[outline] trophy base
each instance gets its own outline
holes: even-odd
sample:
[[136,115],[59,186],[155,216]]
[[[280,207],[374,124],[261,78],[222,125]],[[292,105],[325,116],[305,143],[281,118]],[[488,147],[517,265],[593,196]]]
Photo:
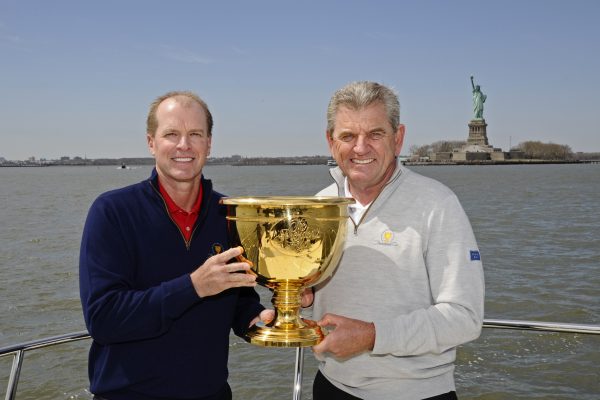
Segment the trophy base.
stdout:
[[306,320],[302,320],[308,325],[286,329],[277,326],[269,327],[260,323],[250,328],[246,336],[251,344],[267,347],[306,347],[313,346],[321,342],[324,336],[320,327],[314,321]]

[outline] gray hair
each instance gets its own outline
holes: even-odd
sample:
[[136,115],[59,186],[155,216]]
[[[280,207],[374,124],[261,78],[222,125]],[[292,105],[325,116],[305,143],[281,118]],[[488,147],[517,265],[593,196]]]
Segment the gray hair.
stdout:
[[349,84],[336,91],[331,98],[327,111],[327,131],[330,136],[335,128],[335,116],[340,106],[345,106],[357,110],[362,109],[376,102],[381,102],[385,107],[388,119],[394,132],[396,132],[400,124],[400,106],[398,98],[395,92],[391,89],[385,86],[375,82],[363,81],[357,81]]

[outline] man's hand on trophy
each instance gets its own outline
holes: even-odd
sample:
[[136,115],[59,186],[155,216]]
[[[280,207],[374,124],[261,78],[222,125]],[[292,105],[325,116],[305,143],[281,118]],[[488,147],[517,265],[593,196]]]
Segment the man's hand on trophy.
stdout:
[[250,271],[250,265],[245,262],[239,262],[227,263],[232,259],[241,255],[243,251],[243,247],[235,247],[211,257],[202,265],[190,274],[195,291],[201,297],[211,296],[233,287],[254,287],[256,284],[256,278],[255,274],[241,273]]
[[309,288],[305,288],[301,296],[301,307],[304,308],[311,307],[314,301],[314,289],[315,288],[311,287]]
[[275,310],[271,309],[266,309],[262,311],[261,312],[261,313],[250,322],[249,327],[253,326],[260,321],[261,322],[265,324],[265,325],[271,322],[275,317]]
[[372,351],[375,341],[375,327],[373,323],[349,318],[333,314],[325,314],[317,324],[329,332],[321,342],[313,347],[313,351],[318,354],[328,352],[340,359],[348,358],[363,352]]

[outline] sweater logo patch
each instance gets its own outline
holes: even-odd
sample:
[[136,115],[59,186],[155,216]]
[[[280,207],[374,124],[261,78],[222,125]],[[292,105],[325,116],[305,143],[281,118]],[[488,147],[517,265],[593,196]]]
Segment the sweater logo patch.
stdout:
[[212,246],[211,256],[213,256],[217,254],[220,254],[223,250],[223,246],[219,243],[214,243]]
[[470,260],[473,261],[480,261],[481,259],[479,251],[475,250],[470,250]]
[[383,231],[380,237],[380,244],[389,245],[394,245],[394,233],[390,230],[387,230]]

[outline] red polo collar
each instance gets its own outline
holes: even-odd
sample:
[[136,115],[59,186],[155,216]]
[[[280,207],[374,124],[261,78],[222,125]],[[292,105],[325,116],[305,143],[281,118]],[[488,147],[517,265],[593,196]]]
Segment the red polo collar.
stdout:
[[177,225],[187,241],[189,241],[196,221],[198,216],[202,201],[203,189],[201,183],[197,198],[190,212],[185,211],[174,202],[160,182],[160,179],[158,179],[159,190],[165,201],[168,211],[170,215]]

